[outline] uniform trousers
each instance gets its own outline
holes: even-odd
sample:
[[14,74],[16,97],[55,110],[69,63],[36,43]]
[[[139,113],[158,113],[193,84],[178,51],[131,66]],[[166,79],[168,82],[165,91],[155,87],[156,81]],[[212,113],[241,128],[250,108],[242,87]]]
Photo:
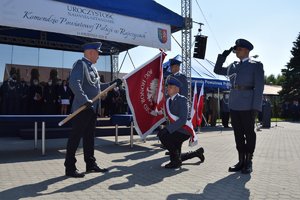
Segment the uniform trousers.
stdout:
[[94,140],[96,120],[97,115],[96,114],[92,108],[87,108],[87,109],[81,112],[76,116],[73,119],[72,128],[72,132],[69,137],[67,145],[67,149],[65,163],[64,163],[67,171],[72,171],[76,170],[76,166],[75,165],[76,161],[75,154],[80,142],[81,138],[83,139],[83,144],[84,160],[86,163],[86,167],[88,168],[93,166],[96,165],[96,160],[94,156]]
[[236,149],[241,153],[249,153],[253,154],[255,149],[256,141],[256,134],[254,130],[255,118],[254,111],[250,110],[244,111],[230,110],[231,119],[231,123],[233,127],[236,145]]
[[170,154],[178,152],[180,157],[181,149],[182,145],[184,141],[188,140],[190,137],[190,136],[180,132],[176,131],[172,133],[165,133],[160,136],[160,140],[161,142],[166,148],[170,153]]
[[221,112],[222,125],[225,127],[228,127],[229,119],[229,114],[230,116],[229,112]]

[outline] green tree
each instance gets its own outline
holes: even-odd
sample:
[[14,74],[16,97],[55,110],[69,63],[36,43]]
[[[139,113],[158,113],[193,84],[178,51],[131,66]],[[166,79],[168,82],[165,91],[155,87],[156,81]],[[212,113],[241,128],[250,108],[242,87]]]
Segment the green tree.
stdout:
[[282,87],[282,85],[285,80],[285,76],[279,74],[278,76],[277,74],[276,81],[276,85],[281,85]]
[[265,84],[270,85],[282,85],[285,79],[284,79],[285,77],[280,74],[275,77],[276,76],[272,74],[268,76],[265,76],[264,78]]
[[266,82],[265,80],[266,84],[271,85],[277,84],[276,83],[276,79],[274,75],[272,74],[266,77]]
[[282,85],[282,90],[280,93],[282,100],[286,101],[290,101],[294,99],[299,99],[300,97],[300,32],[295,42],[293,42],[294,47],[293,45],[291,52],[292,56],[290,60],[282,71],[283,80]]

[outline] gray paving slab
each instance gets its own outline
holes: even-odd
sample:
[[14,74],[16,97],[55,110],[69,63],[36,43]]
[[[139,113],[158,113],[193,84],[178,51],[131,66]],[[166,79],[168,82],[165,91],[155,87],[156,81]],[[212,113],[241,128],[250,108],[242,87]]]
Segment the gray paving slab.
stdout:
[[[231,199],[235,200],[248,199],[300,199],[300,123],[281,122],[257,133],[257,146],[253,161],[254,172],[250,175],[246,175],[239,173],[231,173],[227,171],[229,166],[236,163],[237,159],[232,129],[210,128],[199,134],[199,144],[204,147],[206,159],[204,163],[200,163],[196,158],[186,161],[181,168],[176,170],[164,169],[163,165],[168,162],[168,157],[164,156],[165,151],[161,149],[155,136],[150,136],[145,143],[139,140],[138,136],[134,137],[134,148],[129,147],[129,136],[119,137],[120,145],[114,145],[114,137],[97,137],[95,143],[96,149],[95,154],[99,165],[110,169],[109,173],[103,174],[91,173],[80,179],[68,178],[64,176],[64,162],[66,139],[50,139],[46,141],[46,156],[41,156],[40,149],[33,150],[33,140],[23,140],[16,138],[0,138],[0,199],[105,199],[147,199],[156,200],[165,199],[169,200],[178,199]],[[77,153],[77,166],[81,171],[85,170],[82,151],[80,147]],[[189,148],[186,142],[183,146],[183,151],[188,151],[196,148]]]

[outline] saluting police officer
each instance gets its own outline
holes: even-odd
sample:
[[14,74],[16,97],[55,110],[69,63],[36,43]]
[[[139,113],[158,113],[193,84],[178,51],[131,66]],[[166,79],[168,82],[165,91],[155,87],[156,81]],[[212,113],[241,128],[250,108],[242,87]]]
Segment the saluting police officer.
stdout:
[[[252,172],[252,159],[256,143],[256,134],[254,130],[255,118],[257,112],[262,110],[262,99],[264,84],[264,76],[263,63],[249,59],[249,53],[254,47],[250,42],[244,39],[237,39],[234,46],[220,54],[218,56],[214,70],[215,73],[228,76],[230,80],[232,87],[230,91],[229,102],[231,121],[233,127],[237,152],[238,150],[239,160],[237,164],[229,168],[229,172],[241,171],[242,173],[247,174]],[[222,67],[223,63],[225,62],[226,58],[231,52],[232,50],[239,59],[239,62],[234,62],[227,67]]]
[[72,122],[72,132],[69,137],[67,145],[67,149],[65,163],[65,172],[66,176],[78,178],[84,177],[84,173],[79,173],[75,165],[76,161],[75,154],[82,137],[83,139],[83,144],[84,160],[86,164],[86,173],[95,172],[104,172],[109,171],[105,168],[100,168],[97,164],[94,155],[94,133],[96,122],[98,108],[101,108],[100,101],[92,102],[92,99],[103,89],[116,82],[118,86],[122,84],[122,80],[117,79],[109,83],[101,83],[99,75],[94,65],[98,60],[102,43],[98,42],[83,44],[84,57],[74,63],[70,76],[69,85],[74,95],[74,99],[72,105],[72,111],[76,110],[83,105],[87,105],[87,108],[74,117]]

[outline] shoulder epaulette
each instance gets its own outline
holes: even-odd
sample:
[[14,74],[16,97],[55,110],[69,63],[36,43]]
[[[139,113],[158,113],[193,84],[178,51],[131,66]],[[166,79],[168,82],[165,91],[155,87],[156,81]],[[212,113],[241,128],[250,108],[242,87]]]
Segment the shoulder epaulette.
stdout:
[[260,61],[254,60],[249,60],[250,63],[262,63]]

